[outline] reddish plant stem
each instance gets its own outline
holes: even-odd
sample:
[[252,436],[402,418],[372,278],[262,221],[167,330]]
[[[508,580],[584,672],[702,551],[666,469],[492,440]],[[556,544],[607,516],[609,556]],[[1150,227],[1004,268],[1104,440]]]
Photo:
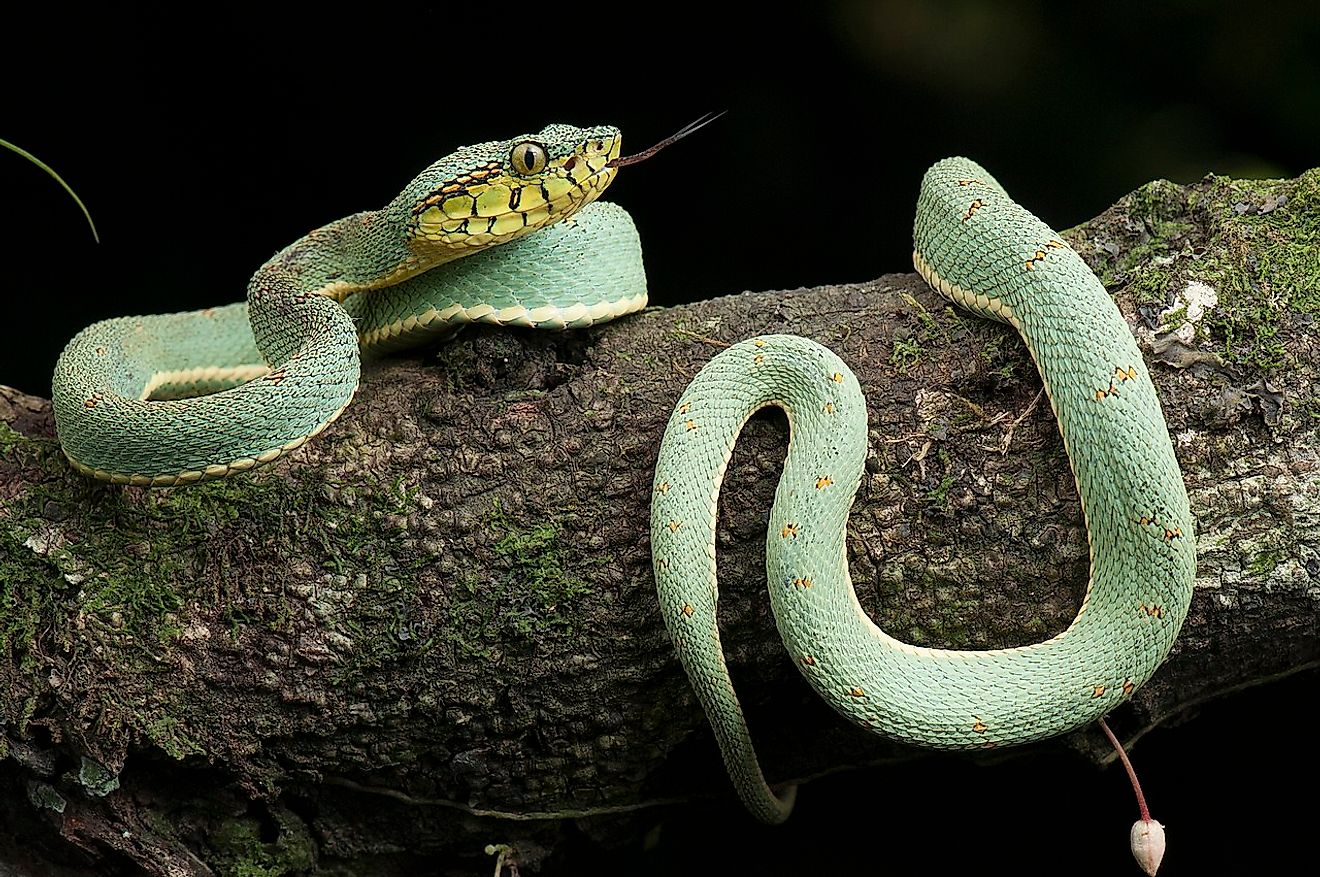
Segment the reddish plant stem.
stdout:
[[1099,718],[1098,724],[1116,751],[1120,760],[1125,768],[1135,793],[1142,821],[1151,822],[1151,816],[1134,768],[1119,740],[1109,727],[1103,718]]

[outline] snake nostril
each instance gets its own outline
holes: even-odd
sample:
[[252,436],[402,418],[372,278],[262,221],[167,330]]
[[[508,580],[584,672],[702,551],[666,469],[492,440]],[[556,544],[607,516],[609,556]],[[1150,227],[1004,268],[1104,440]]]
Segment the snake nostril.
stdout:
[[577,158],[576,156],[569,156],[565,161],[563,167],[565,171],[571,171],[575,167]]

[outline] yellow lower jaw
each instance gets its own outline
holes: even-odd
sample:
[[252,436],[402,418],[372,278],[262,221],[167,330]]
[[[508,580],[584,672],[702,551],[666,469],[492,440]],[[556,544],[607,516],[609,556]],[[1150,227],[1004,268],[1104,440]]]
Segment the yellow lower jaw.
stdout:
[[509,211],[497,216],[450,218],[437,209],[429,210],[419,218],[418,229],[420,236],[428,242],[456,247],[482,248],[509,241],[543,227],[595,200],[613,179],[614,171],[591,176],[580,187],[565,179],[555,178],[546,182],[543,187],[551,199],[531,209],[525,211]]

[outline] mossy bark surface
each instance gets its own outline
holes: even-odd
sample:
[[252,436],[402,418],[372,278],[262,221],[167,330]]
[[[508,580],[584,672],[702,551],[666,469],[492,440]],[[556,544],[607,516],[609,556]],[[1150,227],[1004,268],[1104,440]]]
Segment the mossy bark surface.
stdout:
[[[832,347],[858,373],[871,413],[870,451],[847,542],[860,602],[887,632],[916,644],[980,649],[1034,642],[1065,628],[1080,602],[1089,560],[1080,507],[1056,427],[1025,349],[1010,329],[959,313],[910,273],[852,286],[741,295],[642,314],[582,333],[468,330],[440,349],[368,365],[356,402],[326,433],[283,461],[247,476],[159,491],[94,484],[72,473],[59,452],[48,402],[0,389],[0,821],[38,861],[63,863],[72,873],[235,874],[473,872],[490,841],[512,842],[526,867],[552,855],[568,824],[607,843],[642,832],[666,803],[729,793],[705,721],[670,649],[654,598],[647,536],[652,464],[670,408],[699,366],[729,343],[763,332],[801,333]],[[1113,291],[1152,367],[1196,516],[1199,572],[1192,610],[1170,660],[1112,721],[1128,740],[1208,699],[1320,664],[1320,169],[1289,181],[1153,182],[1066,236]],[[817,702],[780,647],[764,592],[763,533],[787,434],[783,418],[759,415],[749,423],[722,493],[720,543],[723,641],[770,775],[784,781],[915,754],[848,726]],[[1110,756],[1099,733],[1083,730],[1048,746],[1073,745],[1101,763]]]

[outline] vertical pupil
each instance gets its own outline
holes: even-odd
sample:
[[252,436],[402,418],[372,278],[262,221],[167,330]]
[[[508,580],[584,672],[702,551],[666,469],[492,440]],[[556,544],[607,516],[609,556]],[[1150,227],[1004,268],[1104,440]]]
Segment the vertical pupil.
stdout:
[[529,146],[525,148],[524,155],[524,164],[529,170],[533,170],[535,167],[535,161],[536,155],[535,150]]

